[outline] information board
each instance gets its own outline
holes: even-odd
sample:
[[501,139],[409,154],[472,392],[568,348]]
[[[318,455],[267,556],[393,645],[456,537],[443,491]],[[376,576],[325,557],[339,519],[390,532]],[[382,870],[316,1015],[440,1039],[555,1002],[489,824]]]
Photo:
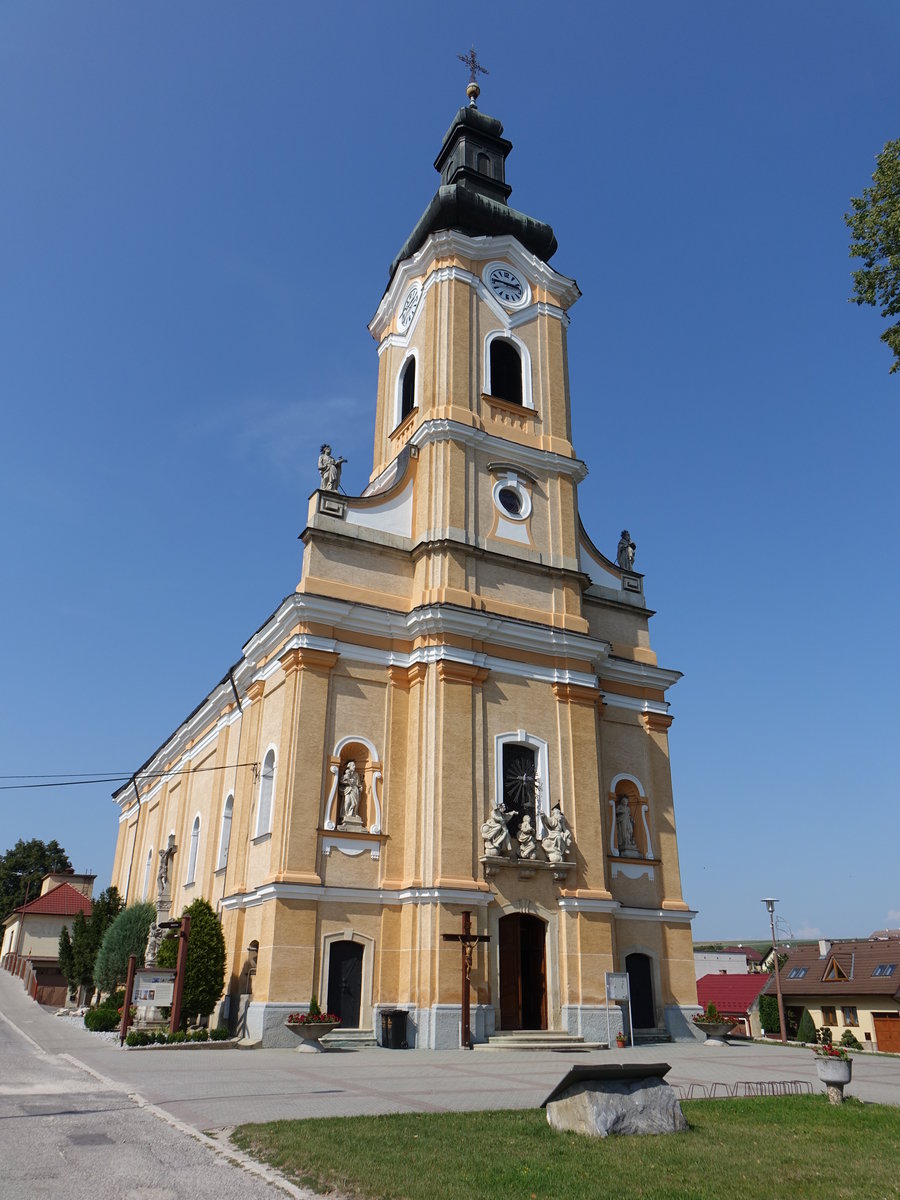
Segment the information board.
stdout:
[[175,971],[168,969],[140,969],[135,972],[133,989],[132,1002],[137,1005],[171,1006],[173,1000]]
[[629,1001],[629,983],[627,973],[614,973],[608,972],[605,974],[606,986],[606,993],[608,1001]]

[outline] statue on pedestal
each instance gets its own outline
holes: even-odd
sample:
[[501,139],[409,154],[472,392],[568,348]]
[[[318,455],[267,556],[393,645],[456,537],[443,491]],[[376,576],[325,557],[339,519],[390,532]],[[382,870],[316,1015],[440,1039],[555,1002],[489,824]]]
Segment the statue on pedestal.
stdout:
[[363,829],[363,822],[359,815],[359,811],[362,788],[362,780],[356,768],[355,760],[349,760],[341,778],[342,803],[341,820],[339,830]]
[[620,856],[633,857],[639,857],[639,851],[634,836],[634,827],[628,796],[620,793],[616,798],[616,826],[617,844]]
[[537,849],[534,829],[530,816],[527,812],[522,818],[516,837],[519,844],[518,855],[520,859],[531,860],[536,859]]
[[171,893],[169,885],[169,868],[172,860],[177,850],[174,834],[169,834],[167,846],[159,851],[159,857],[160,863],[157,878],[157,908],[161,903],[165,903],[167,910],[171,900]]
[[330,445],[322,444],[317,464],[321,479],[321,489],[328,491],[337,491],[340,486],[342,465],[348,461],[344,458],[335,459],[332,454],[332,449]]
[[541,843],[550,863],[567,862],[572,843],[572,835],[560,806],[557,804],[544,818],[544,825],[547,832]]
[[630,533],[627,529],[621,532],[620,539],[617,549],[617,563],[619,567],[630,572],[634,570],[634,564],[636,548],[636,544],[632,541]]
[[494,857],[508,857],[512,855],[513,849],[512,840],[507,827],[512,814],[507,814],[499,805],[495,804],[488,819],[481,827],[481,834],[484,841],[484,850],[485,856]]

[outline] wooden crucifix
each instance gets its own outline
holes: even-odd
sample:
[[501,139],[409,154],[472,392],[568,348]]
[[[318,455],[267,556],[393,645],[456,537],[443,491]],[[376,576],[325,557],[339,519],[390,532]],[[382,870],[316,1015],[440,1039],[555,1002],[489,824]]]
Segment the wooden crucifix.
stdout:
[[463,911],[461,915],[462,919],[462,931],[458,934],[443,934],[442,939],[446,941],[459,942],[462,950],[461,1005],[461,1048],[471,1049],[470,1014],[470,985],[473,948],[476,943],[490,941],[489,935],[480,935],[471,933],[471,911]]

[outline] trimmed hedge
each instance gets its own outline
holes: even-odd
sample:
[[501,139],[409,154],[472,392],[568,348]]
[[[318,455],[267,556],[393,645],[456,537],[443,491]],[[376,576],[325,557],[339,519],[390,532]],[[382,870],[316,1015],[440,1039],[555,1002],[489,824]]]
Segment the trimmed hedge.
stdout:
[[224,1041],[231,1036],[227,1029],[216,1029],[212,1031],[203,1028],[188,1032],[181,1030],[169,1034],[163,1031],[133,1030],[126,1035],[126,1046],[141,1046],[173,1044],[180,1044],[191,1042]]
[[118,1011],[111,1007],[101,1007],[94,1009],[90,1009],[85,1013],[84,1020],[85,1027],[92,1032],[107,1032],[119,1028],[120,1019]]

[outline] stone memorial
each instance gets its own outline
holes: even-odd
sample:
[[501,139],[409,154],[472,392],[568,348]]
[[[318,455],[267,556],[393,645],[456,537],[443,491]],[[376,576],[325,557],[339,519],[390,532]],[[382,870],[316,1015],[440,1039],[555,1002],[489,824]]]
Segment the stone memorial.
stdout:
[[542,1104],[547,1110],[548,1123],[556,1130],[577,1132],[587,1136],[604,1138],[610,1135],[659,1134],[687,1131],[688,1126],[675,1093],[663,1078],[671,1068],[667,1063],[638,1064],[573,1067]]

